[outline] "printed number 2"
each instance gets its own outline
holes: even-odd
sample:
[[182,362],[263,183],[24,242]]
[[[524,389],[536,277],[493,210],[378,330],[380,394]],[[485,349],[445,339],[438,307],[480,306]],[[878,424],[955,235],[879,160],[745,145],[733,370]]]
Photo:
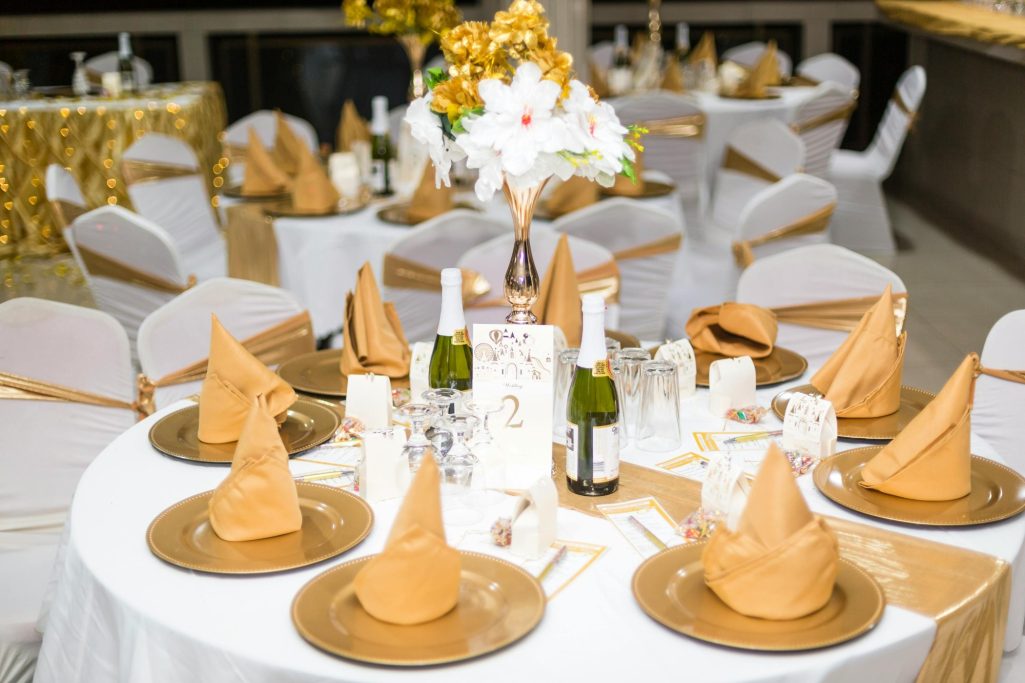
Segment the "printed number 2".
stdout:
[[503,402],[510,401],[513,406],[513,410],[504,426],[508,428],[514,429],[523,428],[523,421],[521,418],[518,423],[513,424],[513,421],[518,413],[520,406],[519,399],[513,395],[507,395],[502,398]]

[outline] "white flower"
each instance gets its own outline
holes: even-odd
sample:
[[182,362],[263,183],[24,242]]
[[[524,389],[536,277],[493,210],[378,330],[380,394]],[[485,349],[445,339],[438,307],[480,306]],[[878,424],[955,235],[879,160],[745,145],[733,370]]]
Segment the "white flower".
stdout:
[[594,101],[586,86],[574,79],[570,84],[570,92],[563,104],[564,116],[568,130],[574,141],[584,151],[584,157],[577,168],[577,173],[606,185],[612,183],[616,174],[622,171],[622,159],[635,160],[635,153],[625,139],[628,131],[620,122],[614,110],[608,103]]
[[439,116],[429,108],[433,97],[431,92],[423,97],[415,99],[409,104],[404,120],[409,125],[413,138],[426,146],[436,171],[436,186],[443,184],[450,187],[450,172],[453,161],[461,159],[464,155],[460,147],[444,137]]

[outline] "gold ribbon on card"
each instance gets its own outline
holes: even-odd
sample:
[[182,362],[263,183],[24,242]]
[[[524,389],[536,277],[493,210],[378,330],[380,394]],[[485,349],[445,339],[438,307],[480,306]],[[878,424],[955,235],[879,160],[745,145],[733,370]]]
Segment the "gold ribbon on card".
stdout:
[[67,402],[135,411],[141,417],[145,415],[138,404],[128,402],[56,384],[33,379],[10,373],[0,372],[0,399],[17,400],[29,400]]
[[616,261],[645,258],[667,253],[675,252],[679,250],[683,241],[683,233],[674,233],[652,242],[627,248],[613,253],[613,255]]
[[[387,253],[384,258],[383,284],[389,287],[437,292],[441,292],[441,270],[391,253]],[[491,285],[482,275],[470,269],[462,268],[462,293],[464,306],[491,292]]]
[[66,229],[79,217],[90,211],[87,207],[64,200],[60,200],[54,199],[49,202],[54,215],[55,225],[62,232]]
[[849,120],[857,105],[855,101],[851,101],[843,106],[833,110],[825,112],[804,121],[796,122],[790,126],[793,131],[799,135],[808,131],[816,129],[831,123],[841,121],[845,122]]
[[127,185],[134,185],[174,178],[199,175],[199,170],[195,168],[158,162],[124,159],[121,163],[122,176]]
[[[878,295],[845,299],[830,300],[771,308],[779,322],[815,328],[848,332],[853,331],[866,312],[879,300]],[[908,296],[906,292],[893,294],[893,310],[897,328],[895,332],[898,337],[903,330],[907,314]]]
[[663,137],[686,138],[703,138],[706,119],[705,114],[693,114],[683,116],[639,122],[635,125],[648,129],[646,135]]
[[[304,311],[240,342],[244,347],[266,365],[272,366],[299,355],[314,351],[316,346],[310,317],[308,311]],[[151,415],[155,411],[154,396],[155,389],[205,379],[209,359],[205,358],[153,381],[141,372],[137,378],[137,400],[138,410],[145,415]]]
[[271,217],[265,214],[259,206],[254,204],[240,204],[227,208],[228,221],[225,231],[229,277],[245,279],[273,286],[280,286],[278,247]]
[[772,171],[766,168],[756,161],[731,145],[727,145],[722,164],[722,168],[734,171],[740,173],[772,183],[778,182],[781,178]]
[[77,249],[87,272],[90,276],[107,278],[160,292],[174,294],[180,294],[194,286],[196,282],[196,275],[189,275],[185,285],[178,284],[141,270],[105,255],[101,254],[78,244]]
[[737,265],[742,269],[748,267],[755,259],[752,248],[774,241],[800,236],[813,234],[825,231],[836,207],[836,203],[832,203],[819,210],[790,224],[773,230],[754,238],[733,242],[732,249]]

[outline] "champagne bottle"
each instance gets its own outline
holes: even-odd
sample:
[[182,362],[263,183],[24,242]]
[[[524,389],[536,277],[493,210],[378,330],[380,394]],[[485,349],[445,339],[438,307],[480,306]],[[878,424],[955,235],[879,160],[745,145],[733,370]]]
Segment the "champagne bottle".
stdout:
[[613,62],[608,75],[608,83],[611,93],[615,95],[626,93],[631,89],[633,77],[629,45],[629,31],[625,25],[620,24],[615,27]]
[[567,404],[566,463],[567,483],[570,490],[577,494],[595,496],[611,494],[618,489],[620,434],[618,400],[605,345],[604,320],[605,304],[601,294],[588,294],[583,297],[582,308],[583,322],[580,350]]
[[676,27],[675,46],[676,58],[682,62],[690,50],[689,25],[685,22],[677,22]]
[[130,36],[129,32],[119,32],[119,58],[118,63],[122,86],[123,93],[133,93],[137,91]]
[[389,196],[393,194],[390,184],[390,173],[389,164],[391,157],[391,146],[389,132],[388,99],[383,96],[377,96],[372,101],[371,142],[371,187],[374,194],[378,196]]
[[462,272],[457,268],[447,268],[441,272],[442,296],[442,303],[437,334],[429,365],[429,383],[431,388],[450,388],[462,391],[470,391],[472,383],[472,351],[466,327],[462,301]]

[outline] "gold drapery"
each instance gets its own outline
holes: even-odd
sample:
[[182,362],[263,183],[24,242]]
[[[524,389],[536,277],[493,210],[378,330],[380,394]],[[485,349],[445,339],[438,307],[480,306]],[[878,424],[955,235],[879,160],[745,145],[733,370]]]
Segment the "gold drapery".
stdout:
[[[951,546],[915,538],[883,528],[827,517],[828,522],[837,535],[842,556],[871,574],[883,589],[888,604],[918,613],[936,620],[937,629],[931,648],[917,678],[918,683],[995,683],[1000,666],[1010,592],[1010,566],[1000,559]],[[630,463],[620,463],[620,486],[617,492],[597,499],[570,493],[565,483],[565,448],[556,444],[553,449],[555,479],[561,506],[600,518],[597,504],[620,502],[650,495],[658,499],[673,519],[682,520],[700,505],[701,483]]]
[[778,182],[781,178],[773,172],[766,168],[750,157],[730,145],[727,145],[722,164],[722,168],[732,170],[747,175],[764,180],[770,183]]
[[885,15],[894,21],[921,28],[932,33],[968,38],[982,42],[1025,48],[1025,18],[992,11],[985,7],[979,7],[951,1],[889,0],[876,0],[876,4]]
[[[879,300],[878,295],[854,298],[830,300],[787,306],[770,308],[776,315],[778,322],[816,328],[848,332],[853,331],[866,312]],[[906,318],[908,302],[908,293],[893,293],[893,304],[897,336],[902,331]]]
[[776,240],[812,234],[825,231],[836,207],[836,203],[832,203],[819,210],[782,227],[770,231],[754,238],[733,242],[732,249],[737,265],[742,269],[748,267],[755,259],[753,252],[753,248]]
[[145,415],[137,404],[40,380],[33,379],[10,373],[0,372],[0,399],[15,400],[30,400],[68,402],[128,410],[137,412],[140,418]]
[[[209,82],[156,85],[131,98],[52,98],[0,103],[0,257],[18,254],[49,256],[67,249],[60,232],[60,223],[44,192],[45,167],[54,162],[69,168],[78,181],[89,208],[112,203],[130,207],[119,163],[124,150],[146,132],[157,132],[184,139],[195,151],[213,194],[223,183],[222,174],[228,162],[222,155],[219,136],[226,123],[226,110],[220,84]],[[216,196],[210,201],[216,206]]]
[[244,203],[228,207],[227,212],[228,219],[225,231],[229,277],[246,279],[274,286],[280,286],[278,247],[273,225],[273,218],[265,214],[260,205]]
[[189,275],[186,284],[182,285],[169,281],[82,246],[78,245],[77,250],[82,262],[89,275],[108,278],[160,292],[174,294],[180,294],[194,286],[196,282],[196,275]]

